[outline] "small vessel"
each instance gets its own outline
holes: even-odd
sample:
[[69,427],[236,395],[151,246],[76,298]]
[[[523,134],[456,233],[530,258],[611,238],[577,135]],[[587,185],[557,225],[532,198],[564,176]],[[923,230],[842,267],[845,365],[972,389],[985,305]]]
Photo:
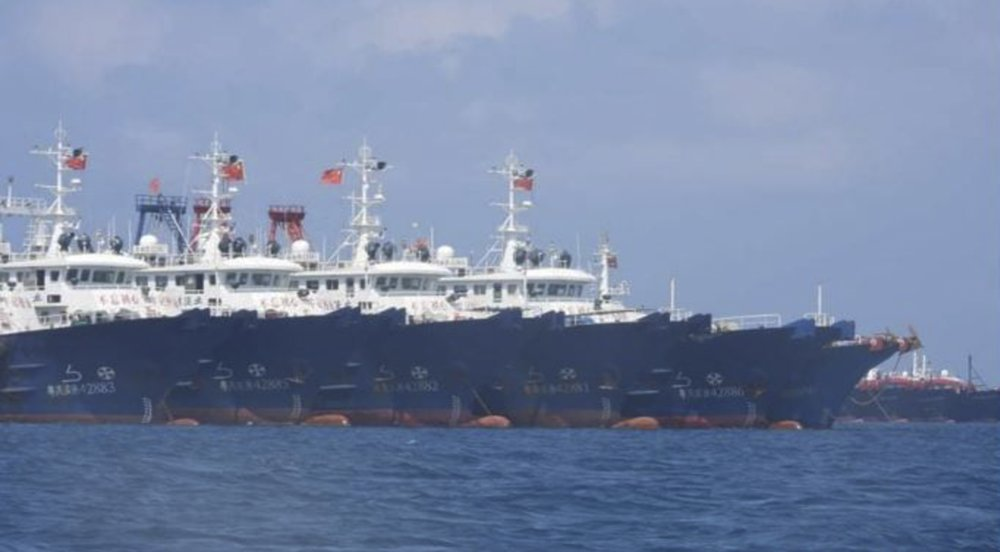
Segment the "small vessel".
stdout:
[[857,385],[843,405],[841,413],[844,418],[871,421],[954,421],[958,422],[975,421],[1000,421],[1000,390],[979,388],[974,383],[974,371],[969,357],[968,377],[964,379],[955,376],[945,369],[935,369],[929,363],[926,355],[913,353],[911,369],[907,370],[894,369],[886,371],[874,369]]

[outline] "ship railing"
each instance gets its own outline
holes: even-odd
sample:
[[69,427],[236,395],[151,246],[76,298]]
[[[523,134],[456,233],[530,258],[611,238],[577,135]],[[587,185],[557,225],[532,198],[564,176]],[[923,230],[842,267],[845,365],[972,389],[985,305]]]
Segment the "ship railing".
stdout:
[[10,262],[28,261],[47,258],[48,256],[47,251],[33,251],[31,252],[14,252],[9,255],[8,260]]
[[568,314],[566,317],[566,326],[572,326],[589,325],[594,323],[617,322],[625,322],[634,321],[654,311],[652,309],[636,308],[624,308],[626,309],[606,310],[598,310],[581,313]]
[[425,290],[395,290],[376,288],[375,291],[378,296],[383,297],[407,297],[411,296],[422,297],[442,297],[446,295],[446,293],[437,289]]
[[466,257],[450,257],[452,258],[438,259],[433,260],[435,263],[451,270],[462,269],[468,269],[469,265],[469,259]]
[[72,325],[90,325],[111,322],[116,320],[135,319],[140,317],[135,311],[120,311],[117,313],[97,310],[93,311],[69,313],[61,313],[39,316],[38,321],[41,327],[49,329],[62,327]]
[[[96,290],[131,290],[136,289],[133,284],[123,283],[104,283],[78,282],[71,285],[74,289],[91,291]],[[28,292],[44,292],[59,293],[58,283],[50,283],[43,286],[33,283],[22,282],[16,285],[16,289]],[[40,297],[35,299],[37,301],[43,300]]]
[[575,305],[586,303],[587,304],[592,304],[593,300],[587,297],[565,296],[533,296],[528,298],[529,303],[551,304],[556,303],[569,303]]
[[780,314],[755,314],[753,315],[745,315],[715,318],[713,322],[713,329],[718,332],[748,330],[751,329],[762,329],[777,328],[782,326],[782,319]]
[[69,315],[65,313],[59,313],[43,316],[39,316],[38,320],[41,327],[50,329],[53,328],[62,327],[68,325],[70,320]]
[[835,317],[826,313],[807,313],[802,317],[813,321],[817,327],[828,327],[833,325],[836,321]]
[[45,199],[28,197],[13,197],[9,196],[0,196],[0,214],[8,216],[37,216],[45,214],[48,207],[48,203]]

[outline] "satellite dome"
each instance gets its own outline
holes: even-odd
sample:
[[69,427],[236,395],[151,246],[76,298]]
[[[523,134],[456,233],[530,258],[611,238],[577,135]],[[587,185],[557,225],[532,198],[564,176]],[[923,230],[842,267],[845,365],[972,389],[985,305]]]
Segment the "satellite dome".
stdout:
[[299,239],[301,240],[295,240],[291,245],[291,252],[294,254],[305,254],[309,253],[311,248],[309,242],[305,240]]
[[141,236],[139,241],[139,245],[145,247],[154,246],[158,244],[158,240],[156,236],[149,234]]
[[454,248],[448,245],[441,245],[436,250],[436,259],[440,261],[452,259],[455,253]]

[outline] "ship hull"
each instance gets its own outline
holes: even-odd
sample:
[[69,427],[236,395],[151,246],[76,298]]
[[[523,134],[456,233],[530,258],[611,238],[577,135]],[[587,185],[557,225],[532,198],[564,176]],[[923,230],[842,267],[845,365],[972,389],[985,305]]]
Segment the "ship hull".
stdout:
[[[758,404],[760,397],[778,377],[782,366],[772,360],[777,347],[787,340],[787,332],[773,329],[749,330],[710,334],[708,316],[700,316],[688,323],[684,339],[662,339],[649,347],[655,363],[641,374],[639,381],[642,385],[630,390],[624,414],[631,417],[650,417],[656,419],[663,428],[750,427],[765,425],[766,421]],[[684,323],[674,322],[671,326]]]
[[960,393],[953,398],[951,408],[951,418],[957,422],[992,421],[1000,421],[1000,389],[985,389]]
[[357,309],[344,309],[322,316],[258,319],[255,313],[239,313],[232,318],[237,330],[215,350],[215,364],[203,367],[191,380],[179,383],[171,392],[166,402],[172,417],[176,419],[192,419],[200,423],[219,424],[270,424],[297,423],[309,418],[321,384],[329,371],[345,364],[365,342],[366,320]]
[[841,406],[851,393],[853,388],[869,370],[888,359],[898,351],[892,345],[876,351],[871,350],[867,344],[854,342],[838,345],[826,343],[814,338],[799,338],[792,345],[789,365],[792,369],[785,372],[785,377],[764,400],[765,413],[772,423],[787,420],[796,421],[808,428],[822,429],[831,427]]
[[525,341],[519,361],[503,374],[497,384],[482,393],[490,410],[509,418],[514,426],[529,427],[609,427],[621,422],[627,391],[634,383],[638,371],[649,362],[648,343],[652,340],[672,338],[660,329],[661,315],[652,315],[634,322],[567,325],[564,316],[551,314],[526,322]]
[[325,385],[315,409],[318,414],[343,416],[352,425],[453,427],[469,424],[485,416],[496,415],[485,404],[482,392],[493,384],[501,374],[516,363],[524,336],[521,312],[512,309],[484,319],[388,325],[372,343],[372,352],[353,363],[355,375],[348,375],[343,383]]
[[232,330],[230,324],[211,319],[206,311],[192,311],[177,317],[129,320],[18,333],[0,337],[0,420],[26,422],[151,423],[169,421],[169,415],[163,401],[176,382],[191,378],[201,364],[208,363],[215,346]]
[[843,405],[841,413],[843,418],[877,422],[897,422],[901,421],[924,422],[952,421],[956,422],[995,421],[1000,420],[1000,390],[962,390],[951,388],[911,388],[899,386],[874,387],[868,388],[855,388]]

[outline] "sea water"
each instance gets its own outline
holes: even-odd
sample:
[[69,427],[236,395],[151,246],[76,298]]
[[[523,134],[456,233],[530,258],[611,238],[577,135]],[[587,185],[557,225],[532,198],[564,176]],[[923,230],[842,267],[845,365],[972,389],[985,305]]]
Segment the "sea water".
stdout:
[[105,551],[128,550],[230,551],[391,550],[988,550],[1000,548],[1000,424],[845,424],[828,431],[697,430],[622,431],[610,430],[461,430],[297,427],[181,427],[0,424],[0,551]]

